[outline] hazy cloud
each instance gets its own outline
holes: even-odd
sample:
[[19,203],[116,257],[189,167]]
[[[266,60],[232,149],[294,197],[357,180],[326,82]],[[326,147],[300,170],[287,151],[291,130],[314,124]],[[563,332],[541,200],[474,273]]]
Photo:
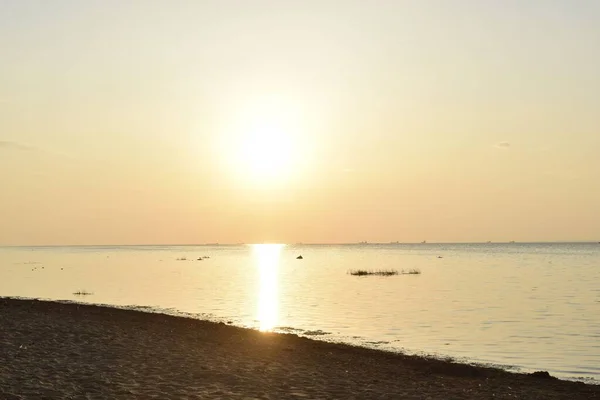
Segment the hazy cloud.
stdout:
[[30,146],[20,143],[12,141],[8,141],[0,140],[0,149],[3,148],[21,150],[33,150],[34,148]]
[[496,148],[505,149],[510,148],[511,144],[508,142],[500,142],[495,145]]

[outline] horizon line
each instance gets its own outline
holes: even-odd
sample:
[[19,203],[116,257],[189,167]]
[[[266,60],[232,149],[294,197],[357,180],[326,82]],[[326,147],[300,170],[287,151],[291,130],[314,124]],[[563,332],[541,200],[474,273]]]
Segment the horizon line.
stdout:
[[172,243],[152,244],[148,243],[144,244],[37,244],[33,245],[29,244],[9,245],[0,244],[0,247],[160,247],[179,246],[183,247],[218,246],[241,246],[261,244],[282,244],[288,246],[323,246],[328,245],[332,246],[339,245],[417,245],[440,244],[537,244],[587,244],[600,243],[600,241],[592,240],[557,240],[555,241],[488,241],[432,242],[425,241],[419,242],[402,242],[398,241],[382,242],[370,242],[366,241],[356,242],[322,242],[306,243],[302,242],[288,243],[271,242],[253,243],[220,243],[216,242],[212,243]]

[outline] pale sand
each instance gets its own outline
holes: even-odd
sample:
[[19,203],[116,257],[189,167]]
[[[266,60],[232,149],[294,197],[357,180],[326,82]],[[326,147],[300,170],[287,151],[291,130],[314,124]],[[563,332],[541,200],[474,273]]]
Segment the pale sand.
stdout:
[[489,368],[482,368],[306,339],[291,335],[268,334],[221,324],[162,315],[100,307],[26,300],[0,299],[0,399],[234,399],[239,398],[254,399],[534,399],[600,399],[600,386],[515,374]]

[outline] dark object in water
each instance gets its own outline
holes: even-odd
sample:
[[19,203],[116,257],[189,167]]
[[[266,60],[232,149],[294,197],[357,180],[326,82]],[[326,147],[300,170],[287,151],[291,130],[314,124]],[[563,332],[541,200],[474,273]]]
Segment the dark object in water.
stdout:
[[201,257],[200,257],[196,260],[201,261],[204,259]]
[[304,256],[300,255],[295,258],[297,259],[303,259],[303,257]]
[[438,259],[444,258],[441,256],[437,256]]

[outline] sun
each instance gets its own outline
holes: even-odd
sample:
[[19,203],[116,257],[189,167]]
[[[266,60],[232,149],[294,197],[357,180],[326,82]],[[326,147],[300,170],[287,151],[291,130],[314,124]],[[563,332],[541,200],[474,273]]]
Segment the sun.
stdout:
[[252,106],[232,115],[232,122],[223,138],[220,152],[230,174],[238,179],[241,184],[267,188],[284,185],[298,180],[307,166],[310,153],[308,129],[297,109],[280,101],[259,102],[255,101]]
[[253,181],[268,181],[289,178],[293,171],[294,161],[295,157],[294,153],[293,144],[294,139],[289,131],[288,131],[274,120],[270,121],[264,121],[248,128],[241,138],[237,152],[240,170],[248,178]]

